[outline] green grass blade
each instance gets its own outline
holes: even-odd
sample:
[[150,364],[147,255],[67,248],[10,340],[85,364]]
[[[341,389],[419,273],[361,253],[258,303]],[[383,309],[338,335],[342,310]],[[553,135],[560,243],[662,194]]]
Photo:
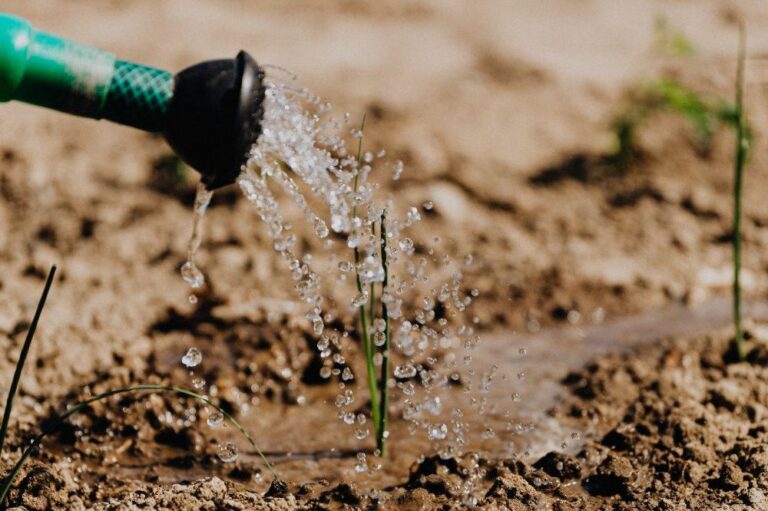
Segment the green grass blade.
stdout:
[[6,401],[2,424],[0,427],[0,453],[2,453],[10,420],[13,403],[19,384],[21,376],[36,329],[44,307],[57,269],[56,265],[52,265],[49,271],[47,279],[41,296],[38,302],[34,316],[29,328],[16,365],[14,374]]
[[737,66],[735,114],[736,118],[736,144],[734,162],[734,183],[733,196],[734,200],[732,242],[733,254],[733,315],[735,334],[733,346],[735,354],[738,360],[743,360],[745,356],[743,345],[742,306],[742,294],[740,278],[741,266],[742,230],[742,210],[743,176],[749,143],[748,138],[743,101],[745,56],[746,50],[746,32],[743,24],[740,29],[738,62]]
[[[383,353],[380,382],[380,425],[377,438],[377,447],[380,451],[381,456],[384,457],[386,453],[386,435],[388,420],[389,389],[388,384],[390,361],[390,320],[386,303],[382,300],[382,317],[385,322],[385,341],[382,354]],[[389,278],[387,255],[386,210],[383,210],[381,217],[380,225],[381,247],[381,259],[384,272],[384,279],[382,283],[382,298],[387,289]]]
[[4,503],[13,482],[26,460],[45,437],[53,432],[64,423],[66,419],[88,407],[92,403],[103,400],[115,395],[147,391],[157,391],[170,392],[183,396],[193,398],[214,408],[226,418],[248,441],[263,461],[265,465],[275,478],[279,477],[276,472],[263,453],[258,447],[251,436],[233,416],[205,397],[192,391],[178,387],[162,385],[138,385],[134,386],[118,388],[99,394],[70,407],[39,434],[33,438],[25,449],[5,480],[0,491],[0,507]]
[[[372,340],[369,334],[368,327],[368,319],[365,304],[359,306],[359,317],[361,328],[361,341],[366,361],[366,368],[371,405],[371,413],[376,435],[378,438],[380,421],[379,412],[379,406],[375,368],[373,360],[374,352]],[[363,115],[360,129],[361,135],[358,141],[357,156],[356,154],[358,171],[354,178],[353,189],[356,193],[359,183],[359,175],[360,165],[362,161],[362,154],[363,134],[365,126],[366,116]],[[363,288],[361,279],[359,273],[360,255],[358,247],[354,247],[355,272],[356,282],[358,293],[363,293]],[[357,209],[357,205],[353,206],[352,216],[356,217]],[[373,296],[369,292],[369,300],[373,300]]]

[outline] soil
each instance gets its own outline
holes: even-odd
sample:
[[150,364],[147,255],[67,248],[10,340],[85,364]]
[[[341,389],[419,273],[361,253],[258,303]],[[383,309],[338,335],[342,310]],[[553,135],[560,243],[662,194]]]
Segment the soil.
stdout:
[[[46,270],[54,261],[61,269],[37,335],[16,404],[10,446],[16,450],[65,403],[120,385],[159,382],[189,386],[194,375],[217,387],[217,398],[238,416],[276,464],[287,485],[278,489],[253,453],[243,452],[235,464],[221,464],[215,450],[235,432],[190,425],[207,413],[195,403],[172,396],[125,396],[91,407],[35,454],[12,493],[10,504],[30,509],[227,509],[362,508],[376,501],[388,509],[469,507],[456,489],[480,466],[474,496],[489,509],[768,509],[762,472],[766,372],[760,330],[749,364],[722,361],[727,336],[718,330],[651,342],[637,352],[601,356],[582,370],[584,348],[576,354],[570,342],[557,343],[559,365],[541,382],[565,396],[547,418],[561,426],[550,434],[549,444],[568,446],[549,456],[517,434],[475,444],[483,453],[442,461],[426,441],[408,440],[407,425],[394,421],[392,437],[407,438],[378,473],[359,475],[352,471],[360,443],[341,436],[331,409],[335,388],[320,381],[311,330],[298,311],[291,284],[253,210],[236,189],[215,194],[199,259],[209,284],[194,306],[177,271],[184,259],[196,176],[188,169],[179,180],[175,160],[160,137],[12,103],[0,105],[0,332],[0,382],[9,382]],[[638,155],[626,169],[609,166],[612,119],[626,108],[641,82],[669,75],[711,98],[732,98],[738,19],[747,19],[750,50],[747,101],[756,139],[745,190],[745,291],[760,301],[768,295],[768,203],[764,201],[766,152],[761,150],[768,113],[763,57],[768,51],[768,11],[760,0],[611,1],[475,2],[418,0],[291,2],[85,0],[72,5],[50,0],[4,0],[2,9],[28,18],[40,28],[113,51],[121,57],[172,70],[246,48],[263,63],[278,64],[299,74],[303,83],[344,111],[368,115],[366,143],[406,162],[404,178],[387,184],[399,205],[435,202],[412,237],[439,241],[440,249],[458,258],[474,254],[465,282],[479,291],[472,314],[499,359],[517,356],[522,332],[561,334],[557,327],[577,328],[659,308],[707,303],[729,291],[732,132],[721,126],[707,152],[695,147],[692,127],[673,113],[658,113],[640,129]],[[672,56],[654,47],[654,23],[661,15],[686,34],[697,50],[693,57]],[[191,344],[203,350],[204,364],[191,376],[178,362]],[[296,225],[301,245],[311,246],[311,231]],[[536,399],[528,405],[542,410],[552,404]],[[616,339],[617,352],[631,344]],[[16,458],[5,454],[0,469]]]

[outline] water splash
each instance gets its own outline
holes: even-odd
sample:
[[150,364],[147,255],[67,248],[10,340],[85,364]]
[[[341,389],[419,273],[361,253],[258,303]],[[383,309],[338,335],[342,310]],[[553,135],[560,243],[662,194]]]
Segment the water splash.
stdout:
[[[362,306],[371,308],[371,334],[377,350],[383,343],[383,321],[373,307],[377,299],[387,307],[392,326],[393,375],[404,397],[402,418],[410,423],[412,432],[422,431],[440,447],[442,455],[460,454],[470,428],[461,409],[445,406],[439,395],[452,382],[460,382],[479,417],[486,413],[487,403],[483,397],[494,378],[472,370],[472,353],[480,339],[472,326],[460,321],[478,294],[476,290],[466,291],[463,272],[475,262],[471,253],[456,261],[439,254],[441,239],[415,240],[410,231],[423,218],[420,209],[428,213],[435,207],[431,201],[422,202],[421,207],[408,207],[398,216],[393,199],[384,195],[373,176],[399,180],[405,167],[399,160],[380,173],[384,151],[364,153],[360,159],[350,154],[347,139],[360,143],[362,130],[351,127],[348,114],[342,119],[334,118],[329,105],[307,91],[275,83],[266,84],[262,130],[236,182],[264,224],[275,251],[284,262],[297,296],[306,304],[305,316],[317,338],[317,348],[324,365],[319,372],[322,378],[338,377],[340,392],[336,399],[337,416],[351,427],[351,433],[359,442],[369,437],[369,431],[356,419],[361,403],[352,384],[356,376],[345,360],[351,335],[328,326],[335,318]],[[320,269],[319,251],[301,255],[299,239],[273,188],[288,196],[316,238],[316,244],[332,253],[327,268]],[[199,247],[203,217],[212,193],[199,187],[195,205],[195,223],[182,276],[193,288],[202,286],[205,279],[193,259]],[[385,230],[388,283],[377,298],[373,293],[373,284],[381,285],[385,277],[378,230],[383,211],[387,211]],[[340,251],[355,249],[361,255],[352,262],[338,259]],[[361,290],[355,289],[347,276],[360,275]],[[366,457],[358,460],[358,470],[368,470]],[[373,362],[381,365],[380,351]]]

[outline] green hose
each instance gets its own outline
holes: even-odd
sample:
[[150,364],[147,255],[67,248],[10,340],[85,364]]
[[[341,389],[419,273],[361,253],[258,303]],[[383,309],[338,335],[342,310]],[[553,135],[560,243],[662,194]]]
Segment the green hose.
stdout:
[[174,79],[172,74],[163,70],[116,59],[113,54],[36,30],[26,21],[20,18],[0,13],[0,102],[17,100],[85,117],[110,120],[147,131],[157,132],[163,130],[165,115],[173,95]]

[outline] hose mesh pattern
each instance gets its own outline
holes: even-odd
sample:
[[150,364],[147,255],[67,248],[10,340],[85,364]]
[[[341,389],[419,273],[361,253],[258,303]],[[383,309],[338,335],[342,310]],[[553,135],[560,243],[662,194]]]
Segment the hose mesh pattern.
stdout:
[[104,118],[123,124],[132,126],[147,131],[162,131],[168,104],[173,94],[173,75],[166,71],[137,64],[118,60],[115,64],[115,69],[102,112]]

